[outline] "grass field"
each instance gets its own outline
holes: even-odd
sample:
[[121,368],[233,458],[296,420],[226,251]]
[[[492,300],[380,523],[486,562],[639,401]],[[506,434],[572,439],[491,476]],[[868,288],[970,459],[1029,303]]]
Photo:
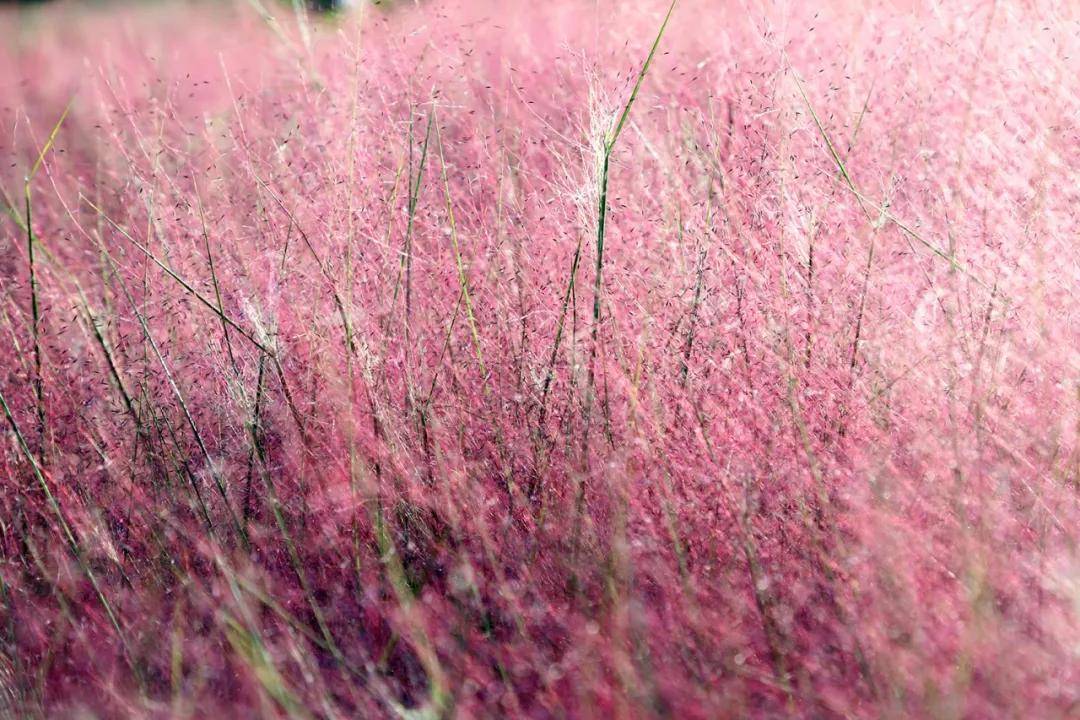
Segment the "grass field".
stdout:
[[325,17],[275,2],[3,5],[0,15],[0,718],[69,718],[1080,718],[1080,7],[1066,0],[803,2],[603,0],[401,2]]

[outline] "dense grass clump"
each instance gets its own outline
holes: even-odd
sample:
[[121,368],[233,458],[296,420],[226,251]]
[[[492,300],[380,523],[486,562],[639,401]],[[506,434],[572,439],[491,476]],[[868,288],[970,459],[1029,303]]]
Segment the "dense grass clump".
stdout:
[[747,3],[491,2],[370,5],[327,20],[271,2],[0,8],[0,405],[0,717],[1071,718],[1080,713],[1080,283],[1080,43],[1071,3]]

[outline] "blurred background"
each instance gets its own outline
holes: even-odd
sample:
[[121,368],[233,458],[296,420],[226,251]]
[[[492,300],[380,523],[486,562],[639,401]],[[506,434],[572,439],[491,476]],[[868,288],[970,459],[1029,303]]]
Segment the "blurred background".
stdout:
[[[331,12],[343,10],[359,5],[359,0],[269,0],[274,3],[306,7],[308,9],[320,12]],[[0,0],[0,8],[13,6],[24,9],[33,8],[45,5],[67,4],[72,5],[107,5],[120,4],[126,0],[67,0],[65,4],[64,0]],[[376,0],[371,4],[376,5],[386,4],[389,0]],[[136,4],[146,4],[146,0],[142,0]],[[192,3],[200,0],[187,0]]]

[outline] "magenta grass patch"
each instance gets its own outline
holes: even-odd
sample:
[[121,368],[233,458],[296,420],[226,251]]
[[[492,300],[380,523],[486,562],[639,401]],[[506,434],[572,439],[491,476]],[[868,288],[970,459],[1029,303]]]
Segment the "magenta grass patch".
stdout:
[[267,0],[248,3],[74,4],[0,8],[0,391],[0,717],[593,718],[1075,718],[1080,711],[1080,265],[1080,21],[1071,2],[676,3],[665,25],[666,2],[396,2],[327,17]]

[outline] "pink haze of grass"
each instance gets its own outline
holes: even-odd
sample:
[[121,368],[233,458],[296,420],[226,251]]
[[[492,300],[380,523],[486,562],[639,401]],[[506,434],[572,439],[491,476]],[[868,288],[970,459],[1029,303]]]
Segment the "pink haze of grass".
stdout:
[[[656,35],[667,3],[421,3],[326,22],[267,5],[273,19],[245,5],[157,5],[0,11],[0,180],[7,212],[0,230],[0,390],[7,405],[0,477],[0,717],[1073,718],[1080,716],[1078,244],[1080,236],[1080,25],[1070,2],[902,3],[679,3],[610,157],[602,274],[597,284],[598,207],[605,147]],[[70,100],[70,110],[29,183],[31,261],[24,183]]]

